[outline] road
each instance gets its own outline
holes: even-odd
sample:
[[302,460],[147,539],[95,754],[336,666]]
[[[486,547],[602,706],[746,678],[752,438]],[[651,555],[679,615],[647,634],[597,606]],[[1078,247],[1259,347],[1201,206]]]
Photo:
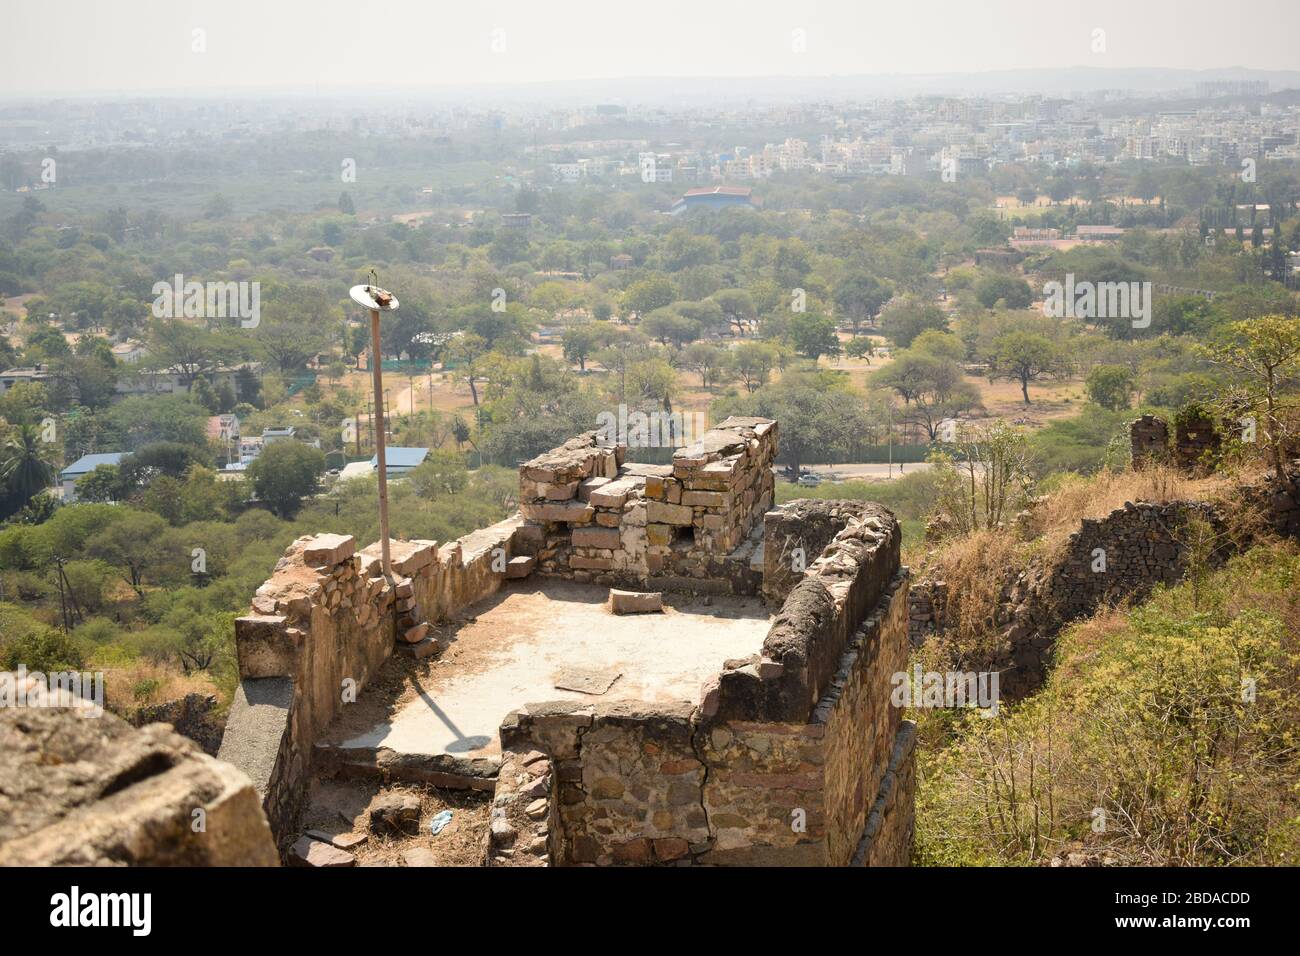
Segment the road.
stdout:
[[[864,480],[885,480],[896,479],[904,475],[927,470],[933,466],[927,462],[901,464],[896,462],[891,466],[884,463],[850,463],[831,465],[812,465],[804,467],[828,480],[837,481]],[[783,478],[783,470],[776,469],[778,478]]]

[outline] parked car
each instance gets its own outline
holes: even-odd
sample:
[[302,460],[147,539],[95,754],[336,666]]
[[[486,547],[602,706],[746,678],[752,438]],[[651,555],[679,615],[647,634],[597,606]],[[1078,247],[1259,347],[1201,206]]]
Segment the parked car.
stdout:
[[798,485],[807,487],[816,486],[822,483],[822,477],[813,473],[806,473],[801,475],[797,482]]

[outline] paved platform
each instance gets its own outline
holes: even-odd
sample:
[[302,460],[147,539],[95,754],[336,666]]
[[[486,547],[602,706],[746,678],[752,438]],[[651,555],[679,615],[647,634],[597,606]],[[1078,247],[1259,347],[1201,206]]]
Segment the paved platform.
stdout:
[[[703,681],[720,671],[725,660],[758,654],[770,626],[768,611],[759,599],[719,596],[691,599],[666,593],[664,613],[620,616],[608,610],[606,587],[532,578],[508,585],[491,598],[468,609],[442,633],[451,642],[441,658],[389,718],[332,744],[343,749],[386,749],[404,754],[427,754],[471,758],[499,755],[498,727],[508,712],[526,703],[571,699],[598,701],[629,699],[663,702],[697,702]],[[599,692],[584,694],[578,686]]]

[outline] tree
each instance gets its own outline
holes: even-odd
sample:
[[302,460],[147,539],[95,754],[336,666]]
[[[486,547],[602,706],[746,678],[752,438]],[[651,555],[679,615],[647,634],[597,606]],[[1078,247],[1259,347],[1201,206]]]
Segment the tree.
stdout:
[[753,298],[747,291],[739,289],[725,289],[713,294],[712,299],[721,309],[729,325],[733,326],[738,336],[743,336],[757,316],[757,312]]
[[777,362],[777,351],[771,344],[759,342],[745,342],[736,346],[730,353],[730,363],[732,369],[750,394],[766,383],[770,374]]
[[1278,476],[1284,475],[1285,451],[1294,428],[1292,421],[1296,406],[1295,401],[1284,396],[1283,390],[1293,385],[1300,370],[1300,319],[1279,315],[1267,315],[1256,319],[1231,323],[1226,329],[1224,338],[1203,349],[1212,362],[1236,371],[1243,379],[1235,397],[1247,407],[1257,420],[1256,427],[1263,432],[1271,462]]
[[1029,383],[1045,377],[1057,375],[1066,370],[1068,363],[1063,351],[1046,337],[1023,331],[1010,331],[999,336],[994,340],[990,360],[991,376],[1020,382],[1025,405],[1031,404],[1028,389]]
[[849,449],[868,428],[865,402],[859,394],[844,387],[832,384],[828,377],[813,370],[790,370],[779,382],[762,388],[741,405],[739,412],[777,419],[781,424],[780,458],[791,465],[797,474],[803,464],[811,460],[827,461]]
[[834,322],[830,317],[809,313],[796,313],[789,319],[789,333],[796,352],[815,362],[821,355],[836,356],[840,354],[841,348],[836,331]]
[[863,322],[869,322],[890,298],[893,292],[873,276],[865,273],[853,273],[835,287],[833,298],[836,310],[849,320],[854,336],[858,334],[859,325]]
[[668,278],[658,273],[653,273],[645,278],[632,283],[624,293],[622,303],[625,315],[639,317],[660,308],[668,307],[677,298],[675,288]]
[[406,479],[415,493],[422,499],[434,500],[440,495],[453,495],[463,490],[468,483],[469,474],[464,457],[460,452],[440,449],[431,452],[428,458],[408,475]]
[[720,372],[726,365],[727,353],[716,345],[701,342],[692,345],[685,349],[681,357],[684,366],[699,374],[702,388],[707,388],[712,384],[716,384]]
[[271,444],[248,466],[247,473],[257,498],[268,503],[278,516],[288,518],[295,514],[303,498],[315,492],[325,466],[323,453],[319,449],[294,441],[278,441]]
[[1032,289],[1026,281],[1016,276],[1004,274],[992,274],[980,279],[975,286],[975,295],[980,304],[987,309],[993,309],[1001,300],[1008,309],[1024,309],[1029,307],[1033,300]]
[[253,331],[253,338],[259,350],[284,374],[304,368],[307,362],[329,346],[330,336],[324,318],[332,310],[324,294],[312,287],[296,284],[275,284],[267,288],[259,324]]
[[463,376],[470,388],[474,406],[480,404],[475,379],[477,372],[477,365],[488,352],[487,342],[480,336],[473,333],[464,333],[455,338],[449,350],[453,359],[463,367]]
[[562,337],[563,355],[568,362],[577,362],[582,371],[586,371],[586,362],[598,345],[598,332],[589,325],[573,325],[566,329]]
[[76,495],[78,501],[97,503],[109,503],[117,501],[122,497],[119,470],[116,465],[102,464],[76,482]]
[[1090,400],[1108,410],[1115,411],[1129,408],[1134,388],[1134,373],[1128,366],[1105,364],[1095,366],[1088,374],[1085,385],[1086,391]]
[[987,425],[962,424],[958,427],[955,438],[955,458],[944,455],[937,456],[936,467],[938,482],[937,511],[951,518],[956,529],[962,532],[998,529],[1030,495],[1032,459],[1028,441],[1023,431],[999,420]]
[[658,308],[647,314],[640,325],[646,335],[666,345],[671,344],[679,349],[700,336],[700,323],[678,311],[676,306]]
[[890,305],[881,315],[881,330],[896,348],[907,349],[920,334],[931,330],[942,332],[947,331],[948,325],[947,317],[939,307],[916,296],[908,296]]
[[355,215],[356,209],[353,201],[350,195],[347,191],[343,191],[340,195],[338,202],[338,208],[341,213],[348,215]]
[[202,325],[180,319],[159,319],[149,324],[148,343],[151,364],[160,369],[175,368],[180,374],[183,382],[188,386],[199,376],[209,376],[220,367],[234,360],[239,355],[240,347],[228,331],[208,329]]
[[13,436],[6,440],[0,460],[0,483],[4,491],[4,506],[0,511],[9,514],[20,510],[36,495],[52,484],[55,474],[55,467],[48,457],[48,453],[40,439],[40,431],[34,425],[21,425]]
[[894,390],[905,402],[904,420],[917,423],[925,429],[931,441],[937,440],[943,422],[957,417],[979,406],[979,392],[965,380],[960,365],[951,359],[939,357],[914,350],[905,350],[898,355],[893,363],[873,375],[871,381],[873,387]]
[[865,359],[869,366],[870,360],[875,354],[875,344],[870,337],[860,336],[852,339],[845,348],[846,354],[853,358]]
[[167,533],[167,523],[156,514],[129,509],[122,517],[89,538],[86,543],[86,552],[90,557],[101,559],[122,571],[127,581],[137,594],[142,596],[146,578],[152,576],[155,571],[164,572],[171,566],[173,570],[182,563],[188,565],[188,556]]

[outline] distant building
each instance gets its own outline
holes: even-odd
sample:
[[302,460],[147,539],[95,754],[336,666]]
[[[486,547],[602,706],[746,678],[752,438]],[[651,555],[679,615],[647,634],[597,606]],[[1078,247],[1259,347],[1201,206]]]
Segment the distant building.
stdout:
[[1124,234],[1125,230],[1120,227],[1108,225],[1078,225],[1076,229],[1076,236],[1079,240],[1091,242],[1102,241],[1112,241],[1120,239]]
[[209,417],[206,424],[206,434],[210,440],[222,443],[234,442],[238,443],[240,439],[240,420],[233,414],[223,414]]
[[531,214],[527,213],[506,213],[501,216],[502,225],[507,228],[522,229],[528,229],[531,223]]
[[256,436],[243,436],[239,442],[239,465],[245,466],[257,458],[260,454],[264,447],[264,441],[262,437]]
[[296,435],[296,428],[293,426],[283,426],[285,427],[264,428],[262,436],[262,441],[265,446],[281,440],[294,440]]
[[[428,458],[430,452],[428,448],[394,446],[386,447],[386,473],[389,478],[400,478],[416,468]],[[376,454],[369,461],[353,462],[345,465],[339,476],[339,480],[344,481],[369,477],[377,472],[378,460]]]
[[676,215],[696,209],[704,209],[709,210],[744,206],[753,207],[757,205],[752,196],[751,187],[733,186],[711,186],[688,190],[671,208],[672,214]]
[[55,378],[46,365],[38,365],[31,367],[22,367],[12,368],[0,373],[0,394],[4,394],[8,389],[22,383],[43,383]]
[[62,495],[64,503],[74,503],[77,499],[75,484],[79,479],[89,474],[101,465],[118,466],[127,453],[101,453],[86,455],[64,469],[60,473],[60,480],[62,484]]
[[609,262],[610,269],[619,270],[631,269],[634,264],[634,260],[632,256],[627,254],[617,254],[612,256]]
[[[386,472],[389,477],[400,477],[415,469],[427,459],[430,452],[428,448],[394,446],[386,448]],[[377,455],[371,458],[370,466],[373,470],[377,470],[378,466]]]
[[147,352],[145,346],[140,342],[129,340],[112,346],[110,350],[116,361],[128,364],[136,364]]
[[582,174],[582,167],[577,163],[563,163],[561,164],[551,164],[551,170],[553,178],[559,182],[567,184],[575,184],[580,181]]

